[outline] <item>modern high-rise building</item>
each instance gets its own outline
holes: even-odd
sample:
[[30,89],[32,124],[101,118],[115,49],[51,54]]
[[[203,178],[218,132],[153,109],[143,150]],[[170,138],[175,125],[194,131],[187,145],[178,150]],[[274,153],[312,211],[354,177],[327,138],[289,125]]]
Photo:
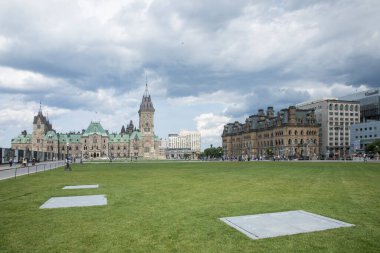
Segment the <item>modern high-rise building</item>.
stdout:
[[199,155],[201,151],[201,136],[200,132],[182,131],[177,134],[169,134],[167,143],[166,156],[169,159],[196,159]]
[[363,123],[353,124],[351,127],[351,132],[350,134],[352,153],[357,152],[364,152],[366,148],[366,146],[372,143],[372,142],[380,140],[380,121],[368,121]]
[[373,89],[361,92],[357,92],[352,94],[341,97],[338,99],[344,100],[360,101],[360,110],[361,122],[366,122],[372,120],[380,120],[380,88],[376,88],[378,89]]
[[360,102],[355,101],[332,99],[321,99],[308,102],[297,104],[297,108],[302,109],[314,110],[316,118],[316,122],[321,125],[320,134],[320,150],[322,157],[326,159],[339,158],[349,156],[350,142],[350,126],[360,122]]
[[200,152],[201,150],[201,136],[200,132],[182,131],[178,134],[169,134],[168,139],[168,148],[172,149],[179,148],[188,148],[193,151]]

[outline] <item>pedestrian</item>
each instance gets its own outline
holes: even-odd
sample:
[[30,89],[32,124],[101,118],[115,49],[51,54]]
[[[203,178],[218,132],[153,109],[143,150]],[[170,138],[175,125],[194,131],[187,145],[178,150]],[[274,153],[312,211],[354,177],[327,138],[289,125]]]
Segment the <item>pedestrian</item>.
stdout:
[[13,163],[13,158],[11,158],[10,157],[9,162],[10,167],[12,167]]
[[65,161],[66,163],[65,169],[63,170],[67,171],[65,170],[71,171],[72,170],[70,165],[69,162],[69,158],[67,157]]
[[367,155],[368,154],[364,153],[363,158],[364,158],[364,162],[367,162]]

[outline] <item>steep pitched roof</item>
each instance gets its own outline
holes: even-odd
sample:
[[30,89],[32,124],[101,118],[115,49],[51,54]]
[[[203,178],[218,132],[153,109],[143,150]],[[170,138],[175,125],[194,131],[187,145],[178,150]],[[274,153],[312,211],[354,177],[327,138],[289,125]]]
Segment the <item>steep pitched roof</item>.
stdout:
[[17,138],[12,139],[11,143],[14,144],[31,144],[32,142],[32,134],[27,134],[25,135],[21,134],[16,137]]
[[91,122],[87,129],[85,131],[82,136],[85,137],[96,134],[99,135],[106,137],[108,136],[108,134],[104,129],[100,123],[101,122]]
[[81,134],[59,134],[59,141],[62,143],[80,143],[81,139],[79,138],[81,138]]
[[131,135],[130,136],[131,141],[132,140],[137,138],[138,140],[142,139],[142,137],[141,132],[137,131],[133,131]]
[[142,111],[148,111],[153,112],[155,111],[151,98],[150,94],[148,92],[147,83],[146,85],[146,89],[142,99],[142,101],[140,105],[139,114]]
[[129,141],[129,135],[125,134],[110,134],[109,137],[109,143],[128,143]]
[[49,131],[45,134],[44,139],[47,140],[58,140],[58,136],[55,131],[51,130],[52,131]]

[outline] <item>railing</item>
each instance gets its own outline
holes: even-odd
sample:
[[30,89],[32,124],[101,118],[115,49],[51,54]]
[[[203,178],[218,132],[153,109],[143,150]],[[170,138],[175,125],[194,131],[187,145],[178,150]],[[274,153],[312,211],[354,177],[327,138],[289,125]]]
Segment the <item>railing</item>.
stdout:
[[60,167],[65,166],[65,162],[63,161],[56,161],[58,162],[53,162],[41,164],[32,165],[30,166],[28,165],[24,167],[17,166],[17,165],[8,168],[2,169],[4,168],[0,168],[0,180],[8,179],[11,178],[15,178],[19,176],[26,175],[34,174],[35,173],[42,172]]

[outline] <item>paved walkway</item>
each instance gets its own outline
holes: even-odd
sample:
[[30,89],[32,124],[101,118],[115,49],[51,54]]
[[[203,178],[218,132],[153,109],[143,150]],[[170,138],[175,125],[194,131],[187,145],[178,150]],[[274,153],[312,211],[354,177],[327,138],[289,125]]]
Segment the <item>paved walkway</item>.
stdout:
[[53,169],[64,166],[66,162],[62,161],[50,161],[48,162],[44,162],[33,165],[29,164],[30,166],[25,167],[21,167],[20,164],[12,165],[14,166],[10,167],[9,164],[0,165],[0,180],[2,180],[10,178],[14,178],[19,176],[26,175]]

